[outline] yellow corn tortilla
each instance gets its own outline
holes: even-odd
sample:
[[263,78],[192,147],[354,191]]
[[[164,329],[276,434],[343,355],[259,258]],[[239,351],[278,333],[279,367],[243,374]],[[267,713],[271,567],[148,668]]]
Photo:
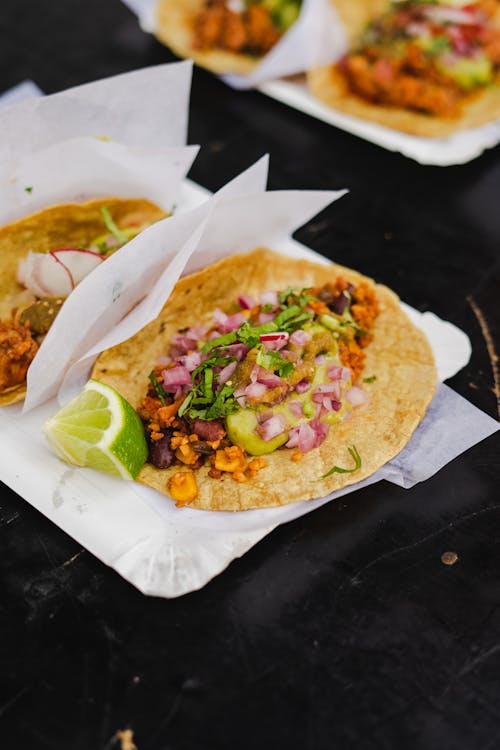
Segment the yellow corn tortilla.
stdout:
[[[354,409],[350,418],[332,427],[320,447],[304,454],[299,464],[290,460],[295,449],[280,449],[265,457],[267,465],[245,483],[239,484],[228,475],[222,481],[208,477],[209,465],[196,471],[199,494],[188,506],[206,510],[235,511],[276,506],[323,496],[332,491],[357,482],[370,475],[392,458],[405,446],[424,415],[434,393],[437,377],[432,351],[424,334],[412,324],[400,306],[398,296],[386,287],[377,283],[376,291],[381,311],[375,322],[373,342],[366,348],[365,377],[377,376],[373,382],[363,384],[370,398],[368,403]],[[335,264],[326,265],[302,259],[293,259],[264,248],[259,248],[247,253],[229,257],[203,270],[180,279],[158,318],[126,342],[101,354],[93,367],[92,377],[113,386],[136,408],[146,394],[149,374],[159,357],[167,353],[170,341],[179,329],[210,322],[215,307],[226,309],[241,293],[256,297],[265,290],[282,290],[289,286],[307,287],[321,285],[340,275],[354,284],[375,282],[355,271]],[[146,463],[138,477],[138,481],[168,495],[167,480],[173,473],[184,470],[178,465],[162,471]],[[363,461],[360,470],[347,474],[334,474],[325,480],[317,481],[334,465],[349,468],[354,464],[347,448],[355,445]]]
[[[455,118],[446,118],[412,111],[404,108],[375,104],[369,102],[351,92],[344,77],[335,65],[317,67],[307,72],[307,84],[312,94],[329,107],[340,112],[390,128],[418,136],[436,138],[445,137],[460,131],[477,127],[500,117],[500,80],[493,86],[477,90],[464,98],[460,116]],[[344,24],[350,45],[354,44],[367,23],[374,17],[380,14],[390,3],[386,0],[334,0],[335,6]],[[494,20],[497,25],[500,21],[500,9]]]
[[[19,262],[31,251],[41,253],[64,247],[86,247],[99,236],[108,233],[100,208],[106,206],[115,224],[120,228],[133,224],[151,223],[167,216],[166,212],[148,200],[111,197],[104,197],[84,203],[70,203],[51,206],[0,228],[0,255],[2,266],[0,277],[0,320],[10,320],[15,309],[22,309],[37,299],[19,283],[16,278]],[[22,400],[26,391],[26,384],[21,384],[0,392],[0,407]]]
[[154,35],[179,57],[192,59],[196,64],[217,74],[228,73],[243,75],[249,75],[263,57],[219,49],[200,50],[193,47],[193,36],[195,19],[204,6],[204,0],[157,0],[155,26]]

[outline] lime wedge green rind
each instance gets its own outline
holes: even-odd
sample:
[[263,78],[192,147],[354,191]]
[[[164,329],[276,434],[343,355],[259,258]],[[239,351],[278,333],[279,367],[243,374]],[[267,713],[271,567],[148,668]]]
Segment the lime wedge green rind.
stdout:
[[44,423],[43,430],[49,443],[58,456],[63,460],[74,465],[83,466],[128,479],[135,479],[147,458],[148,450],[143,425],[138,415],[132,407],[116,390],[109,386],[91,379],[82,391],[71,401]]

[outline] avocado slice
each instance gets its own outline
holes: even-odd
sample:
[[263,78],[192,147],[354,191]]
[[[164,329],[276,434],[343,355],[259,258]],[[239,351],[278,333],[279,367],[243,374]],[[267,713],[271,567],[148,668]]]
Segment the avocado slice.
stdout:
[[249,409],[241,409],[241,410],[226,417],[226,428],[227,434],[232,443],[241,447],[250,455],[258,456],[270,453],[274,451],[288,441],[288,430],[268,441],[263,440],[257,433],[256,430],[258,423],[255,410]]
[[493,69],[491,61],[486,55],[478,55],[477,57],[471,58],[462,58],[449,65],[444,63],[441,58],[437,64],[438,68],[453,79],[461,89],[468,91],[478,86],[488,85],[492,81],[493,75]]

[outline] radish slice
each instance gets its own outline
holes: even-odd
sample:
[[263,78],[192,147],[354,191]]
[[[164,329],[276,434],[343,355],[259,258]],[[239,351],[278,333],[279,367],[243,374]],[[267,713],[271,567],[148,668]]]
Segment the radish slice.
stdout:
[[266,349],[279,350],[287,344],[290,335],[286,332],[273,332],[271,333],[265,333],[260,335],[260,342],[263,343]]
[[477,24],[480,21],[478,15],[473,12],[464,10],[457,8],[437,6],[439,7],[424,8],[424,15],[433,22],[440,23],[447,23],[469,25]]
[[69,295],[76,285],[96,267],[103,262],[103,258],[97,253],[87,250],[72,248],[61,248],[48,253],[35,253],[30,251],[26,257],[19,264],[17,274],[18,281],[38,297],[58,296],[65,297]]
[[75,285],[81,281],[95,268],[102,263],[104,259],[100,254],[86,249],[66,248],[53,250],[51,254],[67,268],[71,274]]
[[38,275],[38,281],[41,287],[46,289],[48,296],[68,296],[75,287],[75,283],[70,270],[64,263],[50,253],[46,254],[40,254],[36,261],[36,268]]
[[29,252],[28,256],[24,260],[20,265],[18,272],[18,278],[22,284],[36,296],[40,298],[51,296],[66,296],[75,288],[71,274],[67,268],[55,258],[49,254]]

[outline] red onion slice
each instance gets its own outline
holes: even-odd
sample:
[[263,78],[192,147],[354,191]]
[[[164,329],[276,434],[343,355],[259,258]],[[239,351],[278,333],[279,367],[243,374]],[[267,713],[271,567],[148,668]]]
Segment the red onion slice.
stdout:
[[278,293],[275,291],[266,291],[260,294],[259,301],[261,305],[272,305],[273,307],[277,307],[279,303],[278,297]]
[[170,392],[173,387],[191,384],[191,374],[185,366],[177,365],[173,367],[165,370],[162,373],[164,388]]
[[257,303],[253,297],[249,295],[240,295],[237,300],[239,305],[242,309],[251,309],[256,306]]
[[218,377],[219,383],[223,384],[227,382],[234,372],[237,366],[237,362],[231,362],[221,370]]
[[284,417],[280,414],[273,416],[260,424],[257,428],[257,433],[261,436],[263,440],[267,442],[275,437],[276,437],[284,432],[286,428]]
[[346,392],[346,397],[350,404],[354,407],[361,405],[368,402],[369,398],[363,389],[359,386],[353,386]]
[[290,342],[296,346],[300,347],[304,347],[304,346],[311,341],[311,337],[309,333],[301,329],[297,329],[299,330],[294,331],[290,337]]

